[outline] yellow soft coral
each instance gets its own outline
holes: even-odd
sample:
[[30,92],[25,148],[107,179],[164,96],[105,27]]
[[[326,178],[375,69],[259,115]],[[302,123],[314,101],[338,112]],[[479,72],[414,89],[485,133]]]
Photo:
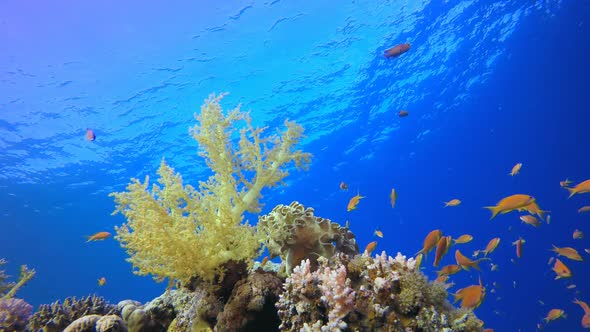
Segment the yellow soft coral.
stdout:
[[[259,212],[261,207],[259,200],[263,187],[271,187],[280,183],[288,173],[285,167],[293,162],[297,168],[306,167],[310,160],[311,154],[294,149],[302,136],[303,128],[293,122],[285,121],[286,130],[279,135],[261,136],[266,128],[253,128],[249,114],[240,111],[239,106],[224,116],[220,104],[223,95],[211,95],[202,107],[200,115],[196,115],[198,124],[191,129],[191,134],[199,142],[199,155],[203,157],[213,173],[206,182],[199,182],[199,190],[184,184],[180,175],[162,161],[159,171],[159,185],[153,184],[150,192],[148,176],[143,183],[134,178],[125,192],[112,193],[118,206],[114,213],[122,213],[127,219],[127,223],[117,228],[117,239],[130,255],[129,260],[136,269],[135,273],[141,275],[152,274],[158,281],[167,278],[187,282],[194,276],[210,281],[221,272],[223,264],[231,260],[246,261],[255,257],[259,248],[259,240],[253,228],[243,221],[244,212]],[[240,131],[237,149],[232,140],[233,126],[241,119],[245,124]]]

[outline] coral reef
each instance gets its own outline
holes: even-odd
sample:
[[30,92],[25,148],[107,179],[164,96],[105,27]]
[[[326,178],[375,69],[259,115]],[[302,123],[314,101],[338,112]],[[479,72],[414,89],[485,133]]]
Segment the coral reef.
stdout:
[[257,228],[272,258],[280,256],[285,265],[285,271],[288,275],[302,260],[309,259],[314,269],[317,265],[318,257],[331,258],[335,253],[340,252],[350,255],[358,254],[358,247],[353,233],[349,231],[348,227],[342,227],[328,219],[314,216],[314,208],[306,207],[295,201],[288,205],[278,205],[267,215],[260,216]]
[[137,302],[128,300],[120,302],[118,307],[129,332],[192,331],[267,331],[277,330],[280,322],[277,315],[275,305],[282,290],[283,280],[274,273],[270,272],[259,271],[253,273],[237,282],[232,288],[231,295],[226,299],[219,296],[219,289],[208,287],[200,287],[194,290],[183,288],[167,291],[159,297],[144,305]]
[[[31,315],[32,310],[32,306],[27,303],[23,300],[14,298],[17,291],[30,280],[32,279],[35,274],[35,270],[31,269],[28,269],[26,265],[22,265],[20,268],[20,275],[18,281],[15,283],[7,281],[9,277],[3,270],[0,270],[0,331],[24,331],[28,319]],[[0,258],[0,266],[6,264],[6,260]]]
[[[429,331],[480,332],[482,324],[470,310],[456,309],[448,302],[446,289],[440,283],[432,283],[416,268],[416,262],[400,254],[393,258],[384,253],[372,257],[367,253],[360,256],[354,234],[346,227],[314,215],[314,210],[297,202],[277,206],[268,215],[260,216],[257,227],[250,226],[244,219],[245,212],[260,213],[262,189],[280,184],[288,174],[286,168],[291,165],[304,169],[309,163],[311,155],[295,149],[302,136],[303,128],[293,122],[285,121],[286,130],[276,135],[265,135],[265,128],[253,128],[249,115],[237,108],[224,115],[220,105],[223,95],[211,96],[205,101],[191,134],[199,144],[200,154],[213,172],[208,180],[199,182],[198,189],[184,183],[183,178],[162,160],[156,183],[132,179],[124,192],[111,193],[117,205],[114,214],[121,213],[127,220],[117,231],[116,238],[127,252],[136,274],[153,276],[158,282],[168,278],[169,287],[162,295],[145,304],[130,300],[121,301],[115,306],[96,296],[44,305],[29,319],[27,330],[37,332],[71,331],[81,332],[277,331]],[[272,268],[272,263],[254,268],[253,258],[258,255],[262,243],[273,258],[279,256],[282,261],[280,272]],[[11,297],[21,284],[7,285],[5,275],[0,272],[0,295]],[[18,302],[25,315],[30,308]],[[233,130],[239,125],[239,134]]]
[[93,315],[87,315],[77,319],[74,321],[63,330],[65,332],[127,332],[127,329],[124,323],[120,317],[116,315],[108,315],[104,316],[92,314]]
[[352,257],[341,254],[336,255],[329,260],[320,258],[318,269],[314,271],[309,261],[305,260],[294,269],[284,286],[285,291],[281,295],[277,305],[279,316],[281,320],[280,331],[302,330],[307,331],[377,330],[390,331],[482,331],[482,324],[471,311],[456,309],[447,301],[447,292],[441,284],[434,282],[430,284],[420,271],[415,271],[415,261],[399,254],[394,258],[383,253],[372,258],[366,255]]
[[28,319],[31,315],[33,307],[21,299],[8,298],[6,299],[0,299],[0,331],[24,331],[27,324]]
[[[158,281],[167,278],[178,280],[184,283],[196,276],[210,282],[222,272],[223,265],[230,260],[250,262],[256,255],[260,245],[253,228],[243,221],[244,212],[258,213],[261,207],[260,200],[262,188],[279,185],[288,174],[287,166],[292,163],[298,168],[305,168],[309,162],[311,155],[295,149],[302,136],[303,128],[293,122],[285,121],[286,130],[279,135],[263,135],[266,128],[253,128],[249,113],[241,112],[239,106],[224,116],[220,104],[223,95],[211,95],[205,102],[196,118],[198,123],[190,132],[199,145],[199,155],[204,158],[212,173],[208,180],[199,182],[199,191],[189,185],[184,185],[181,176],[163,161],[159,170],[159,185],[153,184],[150,192],[148,176],[143,183],[134,178],[125,192],[113,193],[117,207],[114,213],[122,213],[128,222],[117,228],[117,239],[129,254],[128,261],[132,263],[139,275],[153,275]],[[238,121],[242,122],[237,148],[232,140],[233,130]]]
[[220,331],[277,331],[280,323],[276,311],[275,304],[278,300],[279,296],[282,292],[283,281],[276,274],[272,273],[254,272],[247,277],[236,284],[230,297],[223,310],[217,317],[217,321],[215,330]]
[[79,318],[89,315],[110,315],[118,313],[117,306],[108,303],[104,298],[93,295],[78,299],[75,297],[66,298],[63,302],[57,301],[49,305],[41,305],[30,319],[27,328],[31,331],[55,332],[59,331],[63,331],[66,327]]

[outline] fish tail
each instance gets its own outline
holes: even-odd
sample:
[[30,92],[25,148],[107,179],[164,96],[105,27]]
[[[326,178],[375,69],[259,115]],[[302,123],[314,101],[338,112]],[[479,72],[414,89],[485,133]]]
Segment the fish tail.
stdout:
[[565,189],[569,191],[570,195],[569,194],[568,199],[575,195],[577,193],[575,189],[575,188],[566,187]]
[[498,214],[500,210],[499,210],[497,206],[484,206],[484,208],[490,210],[492,213],[492,217],[491,215],[490,220],[494,219]]

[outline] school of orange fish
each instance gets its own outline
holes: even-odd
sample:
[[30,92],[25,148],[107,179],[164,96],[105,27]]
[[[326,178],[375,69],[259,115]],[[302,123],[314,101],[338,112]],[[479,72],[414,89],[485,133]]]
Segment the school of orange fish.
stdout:
[[[543,216],[548,212],[541,209],[533,196],[524,194],[514,194],[501,199],[496,205],[483,207],[490,210],[492,214],[490,220],[501,214],[506,214],[513,211],[529,213],[521,216],[520,220],[524,223],[537,228],[544,219],[549,225],[551,215]],[[483,254],[482,258],[472,260],[463,254],[459,249],[455,250],[455,264],[444,265],[438,272],[435,281],[441,283],[449,290],[455,283],[447,283],[450,276],[463,270],[468,271],[472,268],[480,270],[479,263],[486,260],[492,260],[488,255],[492,254],[502,240],[498,237],[490,239],[484,249],[475,251],[471,256],[476,258]],[[444,236],[441,230],[435,229],[427,234],[423,242],[422,249],[415,254],[417,268],[419,268],[428,253],[435,250],[433,266],[438,267],[442,259],[448,252],[452,245],[464,244],[472,241],[474,237],[466,233],[453,240],[450,235]],[[557,258],[562,256],[568,259],[576,261],[584,261],[576,249],[571,247],[558,247],[553,245],[551,250],[558,257],[551,257],[548,264],[553,264],[552,270],[555,274],[555,279],[572,278],[572,271],[563,261]],[[468,286],[451,293],[455,299],[455,303],[460,301],[460,307],[475,309],[481,304],[485,297],[486,291],[480,276],[478,284]],[[576,194],[590,193],[590,179],[583,181],[572,187],[572,182],[567,179],[560,182],[560,186],[569,192],[569,199]],[[582,328],[590,328],[590,308],[587,303],[578,299],[573,299],[573,302],[579,305],[583,311],[581,322]],[[550,309],[543,320],[545,324],[554,320],[565,317],[565,311],[558,308]],[[366,198],[358,193],[348,201],[347,212],[357,209],[361,199]],[[515,248],[516,257],[521,259],[525,240],[520,238],[512,243]],[[396,189],[392,189],[389,197],[392,209],[396,205],[397,195]],[[455,207],[461,205],[461,200],[453,199],[444,203],[444,207]],[[365,247],[365,251],[368,255],[377,247],[377,241],[372,241]],[[517,163],[508,175],[516,176],[522,168],[522,163]],[[575,229],[572,236],[575,241],[581,239],[585,236],[582,231]],[[577,210],[581,213],[590,211],[590,206],[585,206]],[[381,239],[384,235],[382,231],[376,230],[373,234]],[[498,264],[490,263],[490,268],[493,272],[498,269]],[[340,190],[348,190],[348,186],[342,181],[340,185]],[[538,323],[536,329],[542,329],[542,324]],[[572,289],[577,286],[570,284],[567,288]],[[492,332],[494,329],[485,329],[484,332]],[[583,249],[586,253],[590,254],[590,249]],[[495,293],[495,288],[490,291]]]
[[[521,216],[520,220],[524,223],[536,227],[540,226],[543,219],[548,225],[551,220],[549,215],[544,219],[544,215],[547,211],[541,209],[533,196],[524,194],[515,194],[502,198],[496,205],[483,207],[490,210],[492,214],[490,219],[494,219],[498,215],[516,211],[529,213]],[[463,270],[468,271],[472,268],[478,270],[480,262],[491,259],[488,255],[492,254],[502,241],[498,236],[490,240],[484,249],[475,251],[471,256],[476,258],[483,254],[484,257],[473,260],[464,255],[459,249],[455,250],[455,263],[444,266],[438,271],[435,281],[441,283],[448,289],[454,286],[453,282],[447,283],[451,275],[458,273]],[[436,229],[427,234],[423,242],[423,247],[415,255],[418,270],[427,254],[434,250],[435,254],[433,266],[438,267],[442,259],[448,252],[451,246],[468,243],[473,240],[473,236],[469,234],[462,235],[455,239],[449,235],[443,236],[442,230]],[[486,290],[480,276],[478,284],[465,287],[458,290],[452,294],[461,307],[473,309],[478,308],[485,298]],[[555,279],[569,278],[573,275],[571,270],[563,261],[556,257],[551,257],[548,263],[556,275]],[[560,181],[560,186],[569,191],[569,198],[577,194],[590,193],[590,179],[583,181],[572,187],[570,179]],[[584,261],[577,250],[571,247],[558,247],[554,245],[551,251],[557,255],[576,261]],[[409,50],[412,46],[406,43],[397,45],[386,50],[384,54],[385,58],[395,58]],[[572,300],[584,310],[581,321],[582,328],[590,328],[590,308],[587,303],[578,299]],[[562,309],[556,308],[549,310],[544,319],[545,323],[564,317],[566,312]],[[358,193],[349,200],[347,207],[347,213],[355,210],[364,197]],[[104,240],[112,236],[109,232],[102,231],[87,237],[87,242]],[[516,257],[521,259],[523,247],[526,241],[520,238],[512,243],[515,247]],[[389,196],[391,207],[395,208],[398,195],[396,190],[392,188]],[[457,207],[462,203],[460,199],[455,198],[443,203],[445,207]],[[514,176],[518,175],[523,165],[522,163],[516,163],[508,174]],[[85,139],[93,142],[97,137],[91,128],[87,128]],[[365,247],[365,253],[371,254],[377,245],[377,241],[372,241]],[[575,229],[572,236],[574,240],[582,239],[584,235],[582,231]],[[406,110],[401,110],[396,114],[401,118],[407,117],[410,113]],[[590,212],[590,206],[584,206],[578,209],[578,213]],[[348,185],[342,181],[339,186],[342,191],[348,191]],[[101,277],[98,281],[98,286],[106,285],[106,277]],[[384,237],[382,230],[375,230],[374,235],[380,238]],[[490,271],[498,270],[498,264],[490,263]],[[262,261],[261,266],[265,265],[269,259],[267,255]],[[493,329],[486,328],[483,332],[493,332]],[[584,249],[585,253],[590,254],[590,249]],[[543,329],[539,322],[536,329]],[[571,283],[567,288],[576,288]]]

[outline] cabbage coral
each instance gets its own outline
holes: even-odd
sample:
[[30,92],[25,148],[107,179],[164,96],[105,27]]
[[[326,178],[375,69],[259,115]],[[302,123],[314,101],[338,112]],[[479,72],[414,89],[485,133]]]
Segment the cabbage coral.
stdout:
[[[160,166],[158,184],[152,184],[150,191],[149,176],[142,182],[134,178],[124,192],[112,193],[118,206],[114,213],[122,213],[128,222],[117,228],[117,239],[130,255],[128,261],[132,263],[139,275],[153,275],[158,281],[166,278],[187,282],[194,276],[210,281],[223,271],[223,265],[229,261],[248,261],[255,257],[260,244],[253,227],[244,222],[243,213],[248,212],[259,212],[261,207],[260,201],[262,188],[279,185],[288,174],[285,167],[293,162],[297,168],[304,168],[309,164],[311,154],[294,149],[302,136],[303,128],[294,122],[285,121],[286,130],[279,134],[262,136],[266,128],[253,128],[248,113],[241,112],[239,106],[224,116],[220,104],[223,95],[211,95],[201,108],[201,113],[194,116],[199,123],[190,130],[192,136],[199,144],[199,155],[204,158],[212,173],[208,180],[199,182],[198,190],[183,183],[183,178],[163,161]],[[237,146],[232,141],[233,128],[239,120],[243,122]]]

